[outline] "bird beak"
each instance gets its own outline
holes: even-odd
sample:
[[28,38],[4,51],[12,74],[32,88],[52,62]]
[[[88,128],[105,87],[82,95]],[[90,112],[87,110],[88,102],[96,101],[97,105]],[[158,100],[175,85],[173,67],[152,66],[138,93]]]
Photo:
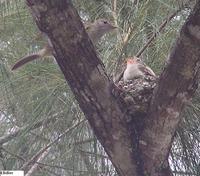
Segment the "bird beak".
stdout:
[[119,28],[116,26],[112,25],[113,29]]
[[114,29],[119,28],[113,24],[110,24],[111,28]]

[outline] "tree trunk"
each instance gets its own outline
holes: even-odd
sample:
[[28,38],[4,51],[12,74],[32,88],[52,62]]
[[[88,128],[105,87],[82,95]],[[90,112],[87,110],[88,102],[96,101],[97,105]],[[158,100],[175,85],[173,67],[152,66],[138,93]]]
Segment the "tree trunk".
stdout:
[[[69,0],[61,0],[57,1],[53,0],[27,0],[27,3],[31,10],[35,20],[40,30],[47,35],[50,43],[54,49],[54,55],[60,67],[80,106],[91,126],[95,134],[107,153],[115,168],[120,176],[142,176],[146,175],[155,176],[170,176],[172,174],[169,168],[167,159],[177,125],[181,118],[180,114],[185,104],[193,95],[197,87],[199,65],[200,47],[200,0],[197,4],[196,7],[182,28],[181,33],[170,55],[167,66],[160,77],[152,98],[151,97],[155,81],[150,79],[147,99],[142,95],[142,100],[138,100],[138,96],[132,96],[131,100],[123,83],[122,88],[116,95],[117,89],[105,72],[104,66],[98,57],[93,46],[86,33],[77,12]],[[136,108],[139,101],[142,102],[139,106],[145,106],[143,110]],[[142,86],[138,83],[131,86],[130,88],[136,90],[134,86]],[[147,111],[150,100],[151,102],[148,114]],[[136,95],[142,94],[139,90]],[[145,88],[142,93],[146,92]],[[134,109],[135,111],[129,112]]]

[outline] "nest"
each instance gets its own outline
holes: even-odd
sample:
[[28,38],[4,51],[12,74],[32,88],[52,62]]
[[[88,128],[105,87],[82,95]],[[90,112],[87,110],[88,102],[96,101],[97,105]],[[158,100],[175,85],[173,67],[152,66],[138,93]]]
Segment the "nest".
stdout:
[[137,78],[133,80],[131,80],[127,82],[119,81],[116,85],[112,92],[114,96],[118,99],[123,109],[127,109],[125,110],[131,115],[144,115],[142,116],[146,115],[153,92],[153,91],[156,85],[157,80],[158,79],[152,76],[148,76],[144,78]]

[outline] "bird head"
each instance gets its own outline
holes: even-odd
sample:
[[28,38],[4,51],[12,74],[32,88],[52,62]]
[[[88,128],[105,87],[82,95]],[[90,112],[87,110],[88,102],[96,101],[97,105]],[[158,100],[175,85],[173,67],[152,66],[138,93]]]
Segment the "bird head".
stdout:
[[127,66],[128,65],[132,65],[137,63],[140,62],[140,59],[136,57],[130,57],[126,59]]
[[99,19],[95,21],[94,24],[97,28],[103,32],[105,32],[105,33],[113,30],[117,28],[116,26],[115,26],[107,20],[105,19]]
[[112,23],[105,19],[97,19],[90,27],[89,32],[95,34],[96,36],[96,37],[100,38],[105,34],[112,31],[117,28],[117,27],[112,24]]
[[105,19],[97,19],[97,20],[90,24],[86,25],[85,26],[87,32],[89,36],[93,43],[94,44],[98,42],[101,38],[103,36],[107,33],[117,28],[118,27],[116,27],[107,20]]

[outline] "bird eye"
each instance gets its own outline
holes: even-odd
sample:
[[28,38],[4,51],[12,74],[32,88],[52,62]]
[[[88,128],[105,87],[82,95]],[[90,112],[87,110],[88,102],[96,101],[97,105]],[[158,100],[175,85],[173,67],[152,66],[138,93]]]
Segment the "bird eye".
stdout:
[[107,24],[107,21],[102,22],[105,24]]

